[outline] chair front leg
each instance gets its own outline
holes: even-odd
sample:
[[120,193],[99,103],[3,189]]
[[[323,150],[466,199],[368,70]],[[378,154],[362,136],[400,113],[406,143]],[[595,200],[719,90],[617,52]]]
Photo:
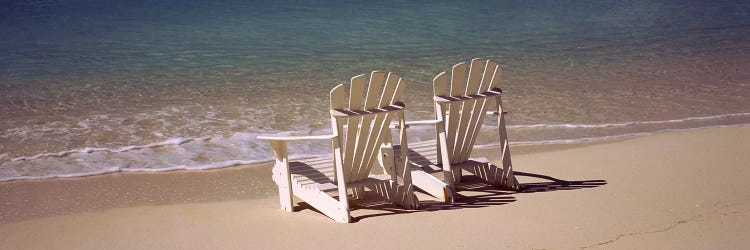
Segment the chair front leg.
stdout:
[[391,144],[383,144],[380,149],[380,157],[377,158],[384,172],[391,177],[391,181],[398,182],[398,177],[395,159],[395,155],[393,147]]
[[280,205],[282,209],[289,212],[293,212],[292,196],[291,177],[289,169],[289,162],[286,142],[282,141],[271,141],[272,148],[276,156],[275,163],[273,170],[273,179],[277,184],[279,191]]
[[410,209],[418,209],[419,205],[419,201],[414,192],[414,186],[412,182],[411,169],[408,157],[408,150],[406,130],[407,128],[405,121],[403,112],[399,112],[399,117],[400,157],[396,163],[396,171],[403,180],[403,184],[399,188],[399,197],[402,197],[402,203],[405,208]]
[[442,167],[443,171],[443,178],[448,186],[455,188],[455,185],[459,183],[457,183],[456,176],[452,165],[451,164],[447,143],[447,138],[446,133],[444,129],[444,123],[440,123],[436,125],[436,129],[438,132],[437,145],[439,154],[438,156],[438,160]]
[[497,109],[497,121],[500,145],[501,154],[502,174],[502,182],[501,186],[506,189],[513,190],[518,190],[519,186],[518,182],[516,178],[513,173],[509,141],[506,128],[505,117],[505,113],[502,106],[502,101],[500,95],[495,98]]

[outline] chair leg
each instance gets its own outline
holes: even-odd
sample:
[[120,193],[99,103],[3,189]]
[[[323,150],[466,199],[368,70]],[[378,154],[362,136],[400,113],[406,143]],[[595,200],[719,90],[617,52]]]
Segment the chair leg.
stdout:
[[281,163],[277,161],[277,165],[273,169],[273,181],[277,184],[279,192],[279,200],[281,209],[289,212],[293,212],[292,195],[292,189],[290,183],[289,175],[286,173],[284,173],[285,166],[282,161]]
[[337,222],[346,223],[350,222],[351,220],[348,207],[344,203],[348,197],[340,197],[336,199],[327,193],[320,190],[314,186],[303,186],[296,182],[291,184],[294,191],[294,195],[309,205]]
[[411,185],[398,185],[397,183],[390,181],[380,182],[382,183],[371,184],[366,187],[372,190],[386,200],[407,209],[419,209],[419,201],[414,192],[414,187]]
[[414,192],[414,187],[411,183],[407,185],[396,185],[396,192],[398,199],[396,203],[407,209],[411,209],[414,210],[419,209],[419,201]]
[[461,183],[462,175],[462,169],[458,167],[454,167],[452,170],[453,177],[454,183],[456,186],[460,184]]
[[[400,159],[396,159],[392,145],[387,144],[380,147],[380,152],[379,163],[383,168],[385,173],[390,176],[390,180],[385,182],[366,186],[387,200],[408,209],[417,209],[419,204],[418,199],[414,193],[414,188],[412,184],[411,168],[408,162],[405,158]],[[402,128],[401,134],[401,138],[405,138],[405,132]],[[400,146],[407,147],[403,139]],[[400,156],[405,157],[406,152],[402,151]]]
[[456,187],[460,184],[462,176],[462,168],[457,166],[451,166],[450,169],[445,169],[445,166],[443,172],[443,178],[445,181],[445,183],[452,187]]
[[352,187],[353,194],[355,199],[356,199],[360,200],[365,198],[365,190],[363,186],[358,186],[353,188]]
[[422,190],[426,192],[432,196],[442,200],[447,203],[453,202],[455,197],[454,190],[448,184],[433,176],[419,169],[416,168],[411,171],[413,185]]
[[272,141],[271,144],[273,150],[276,156],[275,163],[272,172],[272,178],[279,188],[280,205],[282,209],[289,212],[293,212],[291,178],[289,171],[289,163],[286,143],[282,141]]
[[279,186],[280,202],[281,209],[282,209],[288,212],[293,212],[293,207],[291,197],[291,188],[282,186]]
[[498,187],[503,190],[514,191],[518,190],[518,182],[512,172],[512,168],[502,168],[490,163],[486,163],[484,164],[478,165],[470,167],[466,167],[466,170],[478,177],[482,179],[491,185]]
[[510,170],[503,170],[504,174],[503,183],[501,187],[502,188],[508,190],[514,191],[518,191],[519,189],[519,183],[512,170],[508,169]]

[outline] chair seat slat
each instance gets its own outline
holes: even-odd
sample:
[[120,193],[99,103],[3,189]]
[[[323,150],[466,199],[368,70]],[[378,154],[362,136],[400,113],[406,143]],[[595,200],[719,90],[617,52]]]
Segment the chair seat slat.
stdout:
[[433,99],[435,102],[442,103],[448,103],[459,102],[477,99],[482,98],[494,97],[502,94],[502,90],[499,88],[495,88],[491,90],[486,92],[485,92],[473,95],[463,96],[434,96]]
[[365,110],[361,110],[339,109],[330,110],[330,114],[334,116],[341,117],[359,116],[360,115],[374,114],[391,112],[402,111],[406,106],[402,103],[397,103],[380,108]]

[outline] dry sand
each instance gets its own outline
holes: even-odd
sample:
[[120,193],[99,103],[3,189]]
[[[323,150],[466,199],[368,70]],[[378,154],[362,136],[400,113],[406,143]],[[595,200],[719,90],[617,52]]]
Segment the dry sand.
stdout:
[[[358,248],[574,249],[578,248],[659,249],[745,249],[750,247],[750,132],[750,126],[682,131],[606,142],[526,147],[514,147],[513,163],[525,190],[518,193],[508,193],[489,188],[469,177],[460,193],[463,197],[456,204],[447,205],[424,199],[422,211],[405,211],[391,205],[368,201],[356,207],[352,213],[356,223],[339,224],[301,204],[296,205],[298,212],[288,214],[278,209],[274,186],[271,181],[269,163],[219,170],[112,174],[89,177],[0,183],[0,249],[173,249]],[[492,156],[493,149],[477,151],[476,156]]]

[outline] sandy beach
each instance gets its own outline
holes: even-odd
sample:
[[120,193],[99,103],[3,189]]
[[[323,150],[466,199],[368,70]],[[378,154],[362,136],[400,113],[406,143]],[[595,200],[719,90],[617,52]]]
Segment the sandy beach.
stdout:
[[[750,249],[750,104],[750,1],[384,1],[375,4],[361,1],[95,0],[57,1],[0,0],[0,135],[0,250],[9,249],[474,249]],[[411,211],[374,198],[352,199],[352,223],[340,224],[298,199],[291,214],[279,208],[278,188],[271,178],[274,147],[265,136],[315,136],[347,131],[341,139],[345,165],[361,170],[375,153],[369,151],[389,120],[370,109],[374,104],[409,121],[432,120],[445,102],[442,116],[448,132],[446,142],[454,163],[466,162],[468,144],[475,147],[471,155],[507,165],[507,157],[500,160],[498,144],[511,145],[513,167],[522,187],[514,193],[491,187],[466,173],[453,204],[445,204],[418,190],[421,210]],[[287,144],[290,159],[332,155],[330,140],[305,140]],[[331,126],[331,107],[348,103],[354,110],[367,109],[362,119],[348,119],[344,127]],[[419,142],[436,139],[436,127],[413,125],[406,132],[412,151],[420,151]],[[501,119],[477,117],[486,111],[504,114]],[[349,182],[359,180],[360,171],[347,170]],[[293,166],[308,178],[318,179],[302,167]]]
[[[277,208],[276,189],[270,178],[270,163],[207,171],[178,171],[159,173],[119,173],[88,177],[4,182],[0,184],[0,244],[6,249],[231,249],[301,248],[326,249],[336,248],[495,249],[578,249],[582,248],[649,249],[737,249],[750,247],[746,236],[750,229],[750,153],[750,126],[679,131],[610,141],[570,144],[514,147],[514,166],[523,189],[517,193],[503,192],[483,185],[468,176],[459,192],[461,197],[455,204],[447,205],[433,201],[421,194],[423,210],[406,211],[392,205],[366,200],[354,205],[355,224],[338,224],[303,204],[296,204],[296,213],[287,213]],[[475,155],[492,157],[493,148],[477,151]]]

